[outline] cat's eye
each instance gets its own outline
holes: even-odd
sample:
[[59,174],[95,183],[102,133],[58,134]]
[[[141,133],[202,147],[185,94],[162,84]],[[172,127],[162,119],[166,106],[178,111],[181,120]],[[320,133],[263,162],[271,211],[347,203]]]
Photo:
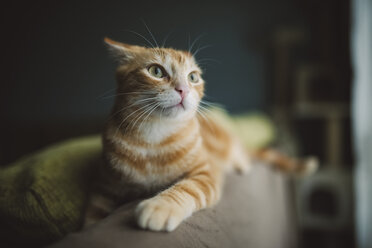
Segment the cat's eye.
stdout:
[[148,70],[151,75],[157,78],[162,78],[166,76],[165,72],[164,71],[160,66],[156,65],[153,65],[149,67]]
[[190,82],[196,84],[194,83],[198,83],[199,79],[199,78],[196,72],[192,72],[188,75],[188,79]]

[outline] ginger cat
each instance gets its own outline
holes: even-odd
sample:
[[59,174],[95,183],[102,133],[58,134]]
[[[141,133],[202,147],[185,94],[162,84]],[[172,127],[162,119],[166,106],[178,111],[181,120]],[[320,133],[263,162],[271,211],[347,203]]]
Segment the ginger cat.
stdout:
[[[117,73],[117,93],[111,117],[107,124],[103,137],[104,157],[105,162],[100,169],[98,186],[92,194],[86,214],[85,225],[88,225],[105,216],[125,201],[146,197],[135,209],[137,222],[140,227],[156,231],[172,231],[185,219],[200,209],[212,206],[219,200],[223,184],[224,172],[233,169],[243,173],[248,172],[251,166],[250,159],[246,150],[235,137],[213,121],[209,121],[198,113],[198,108],[204,92],[204,83],[201,70],[190,52],[158,47],[148,48],[121,43],[105,38],[106,43],[119,62]],[[283,162],[278,164],[285,169],[295,171],[307,166],[271,151],[254,152],[255,157],[268,159],[273,162],[278,159]]]

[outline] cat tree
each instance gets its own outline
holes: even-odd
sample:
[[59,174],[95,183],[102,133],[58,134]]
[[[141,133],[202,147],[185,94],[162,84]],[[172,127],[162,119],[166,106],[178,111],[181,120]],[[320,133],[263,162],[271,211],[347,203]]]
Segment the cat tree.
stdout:
[[284,28],[276,31],[273,40],[274,61],[273,66],[273,90],[272,97],[273,101],[271,111],[277,122],[285,132],[295,136],[297,147],[296,153],[301,156],[314,155],[320,157],[320,167],[317,173],[313,176],[296,181],[296,196],[301,230],[317,230],[324,233],[341,231],[350,228],[352,221],[352,199],[351,166],[345,157],[345,145],[348,141],[348,130],[346,124],[350,118],[349,104],[347,100],[338,98],[332,92],[332,88],[337,87],[337,82],[346,82],[341,77],[344,75],[334,68],[332,63],[326,62],[308,61],[298,56],[299,51],[305,50],[309,40],[307,33],[300,28]]

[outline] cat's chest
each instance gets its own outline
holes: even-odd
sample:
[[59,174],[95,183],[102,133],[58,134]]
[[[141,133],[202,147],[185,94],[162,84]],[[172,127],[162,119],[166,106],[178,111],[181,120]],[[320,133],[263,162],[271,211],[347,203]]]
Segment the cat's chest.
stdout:
[[157,145],[140,145],[131,143],[124,139],[116,140],[115,144],[114,153],[111,153],[111,163],[118,172],[123,174],[127,181],[129,181],[145,185],[167,185],[183,175],[191,165],[192,161],[196,157],[202,143],[200,135],[192,134],[186,136],[183,138],[169,144]]
[[146,159],[139,165],[134,165],[133,163],[123,160],[116,161],[113,165],[116,169],[121,175],[122,180],[126,185],[126,183],[142,185],[145,188],[163,187],[172,183],[183,175],[184,171],[177,165],[164,164],[162,167],[158,162],[153,161],[150,159]]
[[148,144],[158,144],[162,143],[162,142],[184,127],[186,122],[182,122],[168,123],[164,121],[154,121],[156,122],[146,123],[139,127],[138,133],[139,137],[140,140]]

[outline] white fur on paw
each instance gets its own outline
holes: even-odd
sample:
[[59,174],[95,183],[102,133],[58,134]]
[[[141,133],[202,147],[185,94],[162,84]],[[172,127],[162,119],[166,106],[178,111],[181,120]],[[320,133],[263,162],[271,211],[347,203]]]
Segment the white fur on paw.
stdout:
[[235,142],[233,147],[232,149],[232,153],[233,167],[238,173],[243,174],[247,174],[251,171],[252,167],[252,162],[250,158],[245,150],[241,144],[237,142]]
[[247,163],[236,164],[235,168],[236,170],[239,174],[243,174],[243,175],[247,174],[251,171],[252,167],[252,164],[249,162],[245,162]]
[[142,201],[135,209],[135,213],[137,220],[138,225],[142,228],[147,229],[154,231],[172,231],[187,217],[184,212],[180,206],[162,199],[154,197],[150,199]]
[[239,153],[238,152],[235,156],[234,167],[237,172],[241,174],[247,174],[251,171],[252,167],[252,162],[250,158],[245,154]]

